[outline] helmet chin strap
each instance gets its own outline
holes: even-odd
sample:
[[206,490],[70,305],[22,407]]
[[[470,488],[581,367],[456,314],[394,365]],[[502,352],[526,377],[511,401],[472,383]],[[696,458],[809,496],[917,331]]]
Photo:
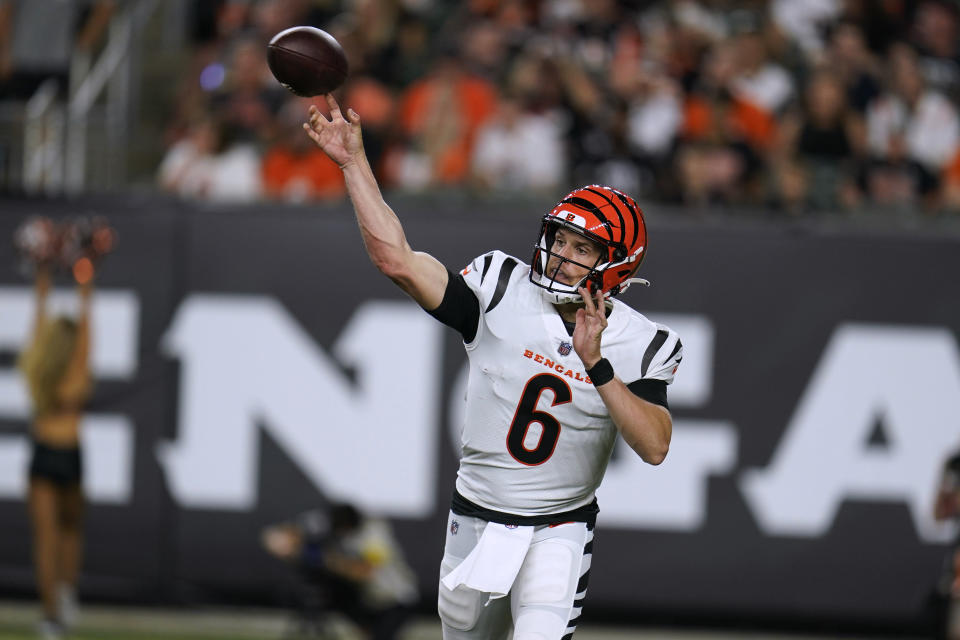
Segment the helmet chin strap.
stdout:
[[650,282],[648,280],[641,278],[631,278],[624,281],[624,284],[628,284],[635,283],[645,286],[650,286]]

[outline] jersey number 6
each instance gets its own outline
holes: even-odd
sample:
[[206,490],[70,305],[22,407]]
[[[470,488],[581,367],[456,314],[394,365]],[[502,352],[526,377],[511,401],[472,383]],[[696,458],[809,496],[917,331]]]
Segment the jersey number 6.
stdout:
[[[559,377],[551,374],[544,373],[535,376],[527,382],[518,405],[507,436],[507,448],[511,455],[520,462],[529,466],[539,465],[547,461],[553,454],[561,429],[560,423],[550,414],[536,409],[541,395],[546,388],[552,390],[554,397],[551,406],[561,405],[571,401],[572,393],[567,383]],[[533,449],[528,449],[524,444],[529,428],[532,423],[539,423],[542,429],[539,441]]]

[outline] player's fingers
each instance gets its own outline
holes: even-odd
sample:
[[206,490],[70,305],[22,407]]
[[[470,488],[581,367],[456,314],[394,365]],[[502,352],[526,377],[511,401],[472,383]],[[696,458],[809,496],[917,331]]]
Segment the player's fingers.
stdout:
[[307,133],[307,135],[317,143],[320,144],[319,135],[315,129],[308,124],[304,122],[303,127]]
[[338,118],[343,119],[342,112],[341,114],[340,108],[336,100],[331,93],[327,93],[325,96],[328,105],[330,109],[331,117],[331,121]]
[[588,313],[593,313],[595,309],[590,293],[586,287],[580,286],[578,290],[585,305],[585,308]]
[[312,126],[316,127],[321,119],[325,120],[325,117],[323,115],[315,105],[310,105],[308,112],[309,112],[309,121]]
[[355,125],[360,125],[360,115],[351,108],[348,108],[348,112],[347,112],[350,122]]
[[330,120],[328,120],[324,114],[317,109],[313,114],[310,119],[311,124],[314,128],[321,127],[326,124],[330,124]]

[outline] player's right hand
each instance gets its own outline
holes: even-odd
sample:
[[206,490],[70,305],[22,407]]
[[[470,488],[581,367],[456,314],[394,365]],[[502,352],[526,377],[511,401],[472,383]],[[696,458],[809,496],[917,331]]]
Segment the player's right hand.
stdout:
[[309,136],[341,169],[345,168],[363,155],[362,139],[359,115],[351,109],[347,110],[346,119],[341,112],[339,105],[331,94],[326,94],[325,97],[330,109],[330,120],[326,118],[316,106],[311,105],[309,109],[309,120],[303,126]]

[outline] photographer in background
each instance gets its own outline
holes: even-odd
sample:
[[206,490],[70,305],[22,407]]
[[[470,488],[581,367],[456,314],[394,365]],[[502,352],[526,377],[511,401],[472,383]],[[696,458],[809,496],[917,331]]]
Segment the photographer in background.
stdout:
[[[937,627],[935,637],[939,639],[960,640],[960,544],[955,540],[945,559],[943,572],[938,583],[936,595],[937,603]],[[960,450],[951,454],[944,463],[941,473],[934,509],[934,517],[937,522],[960,522]]]
[[326,511],[310,511],[300,515],[296,520],[267,527],[262,536],[263,545],[273,556],[290,563],[297,569],[305,583],[305,595],[301,600],[303,623],[319,626],[319,620],[325,612],[338,612],[353,620],[371,640],[390,640],[395,638],[410,616],[419,598],[415,575],[407,564],[387,522],[364,516],[352,504],[330,504]]
[[[102,223],[98,226],[82,221],[58,227],[45,218],[27,221],[17,232],[15,242],[27,265],[32,265],[35,277],[35,314],[31,339],[17,362],[25,380],[32,406],[32,456],[29,471],[28,505],[32,526],[34,561],[43,617],[37,630],[42,638],[61,638],[77,616],[76,589],[82,559],[84,500],[82,488],[82,459],[80,447],[80,425],[84,406],[91,394],[92,380],[89,362],[91,309],[95,264],[113,245],[113,232]],[[48,298],[56,265],[68,268],[77,286],[79,308],[77,318],[65,316],[49,317]]]

